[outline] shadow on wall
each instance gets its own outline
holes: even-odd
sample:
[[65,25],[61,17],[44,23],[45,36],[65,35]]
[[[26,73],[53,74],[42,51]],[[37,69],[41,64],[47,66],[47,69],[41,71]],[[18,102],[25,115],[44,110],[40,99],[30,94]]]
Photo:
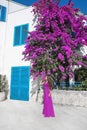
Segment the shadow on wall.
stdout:
[[37,77],[36,79],[31,81],[31,98],[39,89],[40,91],[40,84],[39,83],[41,79],[41,77]]

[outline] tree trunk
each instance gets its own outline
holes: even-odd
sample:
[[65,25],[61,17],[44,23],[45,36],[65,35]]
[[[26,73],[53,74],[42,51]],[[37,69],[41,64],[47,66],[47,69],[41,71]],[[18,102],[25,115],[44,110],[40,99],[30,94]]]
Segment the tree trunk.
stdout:
[[66,90],[69,90],[69,76],[67,76],[66,80],[65,78]]

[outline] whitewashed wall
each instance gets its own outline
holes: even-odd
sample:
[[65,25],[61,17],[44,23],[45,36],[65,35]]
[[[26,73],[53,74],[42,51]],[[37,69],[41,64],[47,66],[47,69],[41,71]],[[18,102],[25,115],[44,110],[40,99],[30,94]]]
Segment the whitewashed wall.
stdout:
[[8,11],[8,13],[9,13],[21,10],[27,8],[27,7],[21,4],[11,1],[4,0],[0,0],[0,5],[2,5],[6,7]]
[[[7,22],[4,22],[0,21],[0,74],[2,74],[4,70],[4,50],[5,44],[6,34]],[[8,7],[8,2],[5,0],[0,0],[0,5],[5,6],[7,9]]]
[[[4,67],[3,71],[5,71],[2,73],[6,74],[9,81],[9,85],[10,87],[10,83],[11,79],[10,80],[11,74],[10,76],[11,72],[11,67],[14,66],[29,66],[30,63],[28,62],[26,62],[22,60],[23,56],[22,53],[24,49],[24,45],[20,46],[13,46],[14,32],[14,27],[20,25],[24,24],[29,23],[29,31],[32,31],[34,29],[32,25],[33,14],[31,12],[32,8],[30,7],[16,12],[10,13],[8,14],[8,18],[6,32],[5,46],[4,51]],[[30,81],[30,87],[31,85],[31,79]]]
[[10,2],[9,0],[8,5],[8,13],[10,13],[15,12],[20,10],[25,9],[28,7],[21,4],[14,2]]
[[[33,25],[33,14],[31,13],[32,7],[26,8],[24,6],[20,6],[20,5],[14,3],[8,2],[5,0],[0,0],[0,4],[7,7],[8,14],[7,17],[7,22],[0,22],[0,73],[2,73],[6,74],[9,82],[9,86],[10,86],[11,68],[13,66],[25,66],[29,65],[29,62],[22,61],[21,59],[23,58],[22,53],[23,49],[24,51],[24,46],[19,46],[13,47],[14,30],[14,26],[20,25],[23,24],[29,23],[29,31],[32,31],[34,29],[32,23]],[[30,80],[30,89],[32,85],[31,81],[33,80]],[[54,99],[55,101],[55,98]]]
[[0,22],[0,74],[3,73],[3,72],[4,67],[3,69],[4,62],[4,48],[5,44],[6,32],[6,23],[2,22]]
[[8,1],[4,0],[0,0],[0,5],[2,5],[6,7],[8,7]]
[[[6,74],[8,80],[9,86],[9,90],[10,88],[11,76],[11,67],[14,66],[28,66],[31,64],[28,62],[26,62],[22,60],[23,56],[22,53],[24,50],[24,45],[20,46],[15,46],[15,47],[13,46],[14,32],[14,27],[20,25],[28,23],[29,25],[29,31],[35,30],[34,29],[32,23],[33,25],[33,14],[31,13],[32,9],[32,7],[28,7],[18,4],[17,3],[4,0],[0,0],[0,5],[2,5],[6,7],[7,9],[6,22],[0,22],[0,73],[2,74]],[[32,79],[30,79],[30,90],[31,92],[32,80]]]
[[[6,41],[9,39],[9,43],[12,43],[12,38],[13,38],[12,34],[13,36],[12,32],[13,32],[11,29],[13,25],[14,27],[15,22],[12,21],[16,21],[16,25],[18,20],[19,22],[18,18],[21,18],[19,15],[17,19],[17,15],[15,20],[15,18],[12,18],[12,15],[15,15],[10,13],[14,12],[15,13],[16,12],[17,14],[17,11],[24,9],[26,9],[25,6],[18,4],[17,3],[4,0],[0,0],[0,5],[5,6],[7,10],[6,18],[6,22],[4,22],[0,21],[0,74],[3,73],[4,73],[5,61],[6,58],[4,57],[8,54],[7,53],[9,54],[10,52],[9,53],[5,50],[9,49],[7,48],[8,44],[7,46],[8,42]],[[28,21],[29,22],[27,19],[27,17],[26,18],[26,19],[25,18],[25,17],[22,18],[24,19],[25,19],[25,21],[26,23],[26,20]],[[21,22],[22,23],[24,20],[22,20]],[[9,55],[8,57],[10,59]],[[28,12],[30,11],[29,9]],[[10,33],[11,30],[11,35]],[[9,16],[8,14],[9,12]],[[10,23],[10,27],[9,25]],[[8,39],[6,38],[8,37]],[[11,19],[10,17],[11,16]],[[9,38],[10,37],[10,40]]]
[[[52,90],[51,95],[52,93],[52,99],[54,104],[57,105],[61,105],[76,106],[87,107],[87,91],[74,91],[60,90]],[[42,104],[43,100],[43,90],[41,89],[40,93],[38,95],[38,102]],[[32,99],[35,103],[36,100],[36,96],[37,97],[36,93],[32,96],[31,101]]]

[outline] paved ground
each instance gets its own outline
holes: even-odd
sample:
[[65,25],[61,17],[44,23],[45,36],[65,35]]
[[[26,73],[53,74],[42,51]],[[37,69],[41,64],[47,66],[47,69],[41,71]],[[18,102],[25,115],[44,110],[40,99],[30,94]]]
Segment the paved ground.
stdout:
[[56,116],[55,118],[44,118],[42,114],[42,106],[39,102],[37,103],[31,100],[28,102],[19,101],[13,100],[5,100],[7,101],[0,102],[0,130],[87,130],[87,108],[83,107],[66,106],[54,105]]

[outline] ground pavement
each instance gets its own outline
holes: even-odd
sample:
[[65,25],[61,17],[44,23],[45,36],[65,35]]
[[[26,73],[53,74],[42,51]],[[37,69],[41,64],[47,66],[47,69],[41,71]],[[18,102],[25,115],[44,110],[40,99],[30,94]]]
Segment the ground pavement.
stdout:
[[8,100],[1,102],[0,103],[0,130],[87,130],[87,108],[83,107],[67,106],[60,105],[56,105],[54,104],[55,111],[56,117],[54,118],[44,118],[42,114],[42,107],[41,103],[35,101],[30,99],[30,101],[28,102],[13,100]]

